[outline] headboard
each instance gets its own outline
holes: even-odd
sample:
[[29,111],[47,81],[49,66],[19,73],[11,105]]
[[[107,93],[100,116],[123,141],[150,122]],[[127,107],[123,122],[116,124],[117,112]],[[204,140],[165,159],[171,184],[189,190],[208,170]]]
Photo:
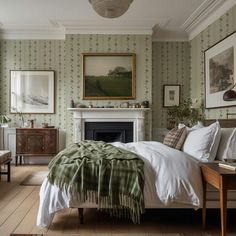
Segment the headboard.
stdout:
[[207,126],[215,122],[217,121],[215,120],[218,120],[220,124],[221,127],[224,128],[229,128],[236,127],[236,119],[211,119],[207,120],[204,120],[204,125]]

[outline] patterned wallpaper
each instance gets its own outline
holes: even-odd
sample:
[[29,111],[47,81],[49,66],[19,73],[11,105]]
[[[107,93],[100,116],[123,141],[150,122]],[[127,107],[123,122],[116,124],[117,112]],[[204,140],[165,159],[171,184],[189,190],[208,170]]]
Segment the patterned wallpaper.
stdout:
[[[191,72],[190,89],[191,97],[196,98],[200,98],[204,101],[205,92],[204,77],[204,51],[216,43],[236,30],[236,6],[232,8],[198,35],[190,41],[191,47]],[[205,111],[206,118],[226,118],[227,112],[236,112],[236,107],[227,107],[229,108],[207,109]]]
[[[112,101],[107,100],[103,101],[81,101],[81,53],[86,52],[127,52],[136,53],[136,101],[132,100],[129,102],[140,102],[144,100],[149,100],[152,104],[152,45],[151,36],[141,35],[67,35],[66,40],[0,40],[0,112],[4,114],[9,114],[9,70],[55,70],[56,74],[56,94],[55,99],[56,109],[55,114],[38,114],[32,115],[26,114],[23,116],[27,119],[36,119],[36,124],[40,127],[42,122],[46,122],[66,130],[67,136],[67,143],[70,143],[73,139],[72,114],[66,110],[70,104],[70,100],[73,98],[75,102],[79,102],[87,105],[91,102],[95,106],[108,105],[119,106],[122,101],[118,100]],[[12,121],[10,126],[18,126],[19,122],[19,116],[14,114],[10,114]],[[147,132],[145,137],[148,138],[151,130],[151,117],[149,114],[146,121]]]
[[158,141],[158,132],[157,128],[167,127],[167,115],[166,108],[163,108],[163,84],[181,84],[181,100],[186,97],[190,96],[189,90],[190,86],[189,80],[190,78],[190,69],[189,65],[190,53],[190,47],[188,42],[153,42],[153,105],[153,139]]
[[[84,101],[80,100],[81,94],[81,53],[86,52],[134,52],[137,56],[137,80],[136,89],[137,97],[136,101],[140,102],[144,100],[149,100],[152,107],[152,120],[150,114],[146,120],[146,138],[148,139],[152,130],[153,139],[157,141],[157,128],[167,127],[166,114],[166,109],[162,107],[163,90],[162,84],[181,84],[181,99],[187,96],[204,99],[204,51],[218,41],[236,30],[236,5],[192,40],[190,43],[186,42],[151,42],[151,36],[137,35],[67,35],[66,40],[0,40],[0,112],[4,114],[9,114],[9,71],[14,69],[19,70],[56,70],[56,113],[51,115],[24,115],[26,119],[31,119],[35,118],[39,127],[44,121],[66,130],[67,134],[67,143],[71,142],[73,137],[72,114],[66,110],[72,97],[76,101],[87,105],[91,102],[95,106],[108,105],[119,106],[122,101],[114,100],[116,101]],[[225,118],[227,112],[236,112],[235,106],[230,108],[210,109],[206,110],[206,118]],[[12,121],[10,126],[17,126],[19,123],[19,115],[10,114]],[[151,130],[151,123],[153,123],[153,129]]]

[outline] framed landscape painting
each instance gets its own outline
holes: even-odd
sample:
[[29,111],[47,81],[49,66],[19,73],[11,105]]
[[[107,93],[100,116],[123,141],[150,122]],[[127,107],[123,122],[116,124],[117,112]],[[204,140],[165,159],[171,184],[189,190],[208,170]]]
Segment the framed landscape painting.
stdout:
[[236,82],[235,74],[236,66],[235,53],[236,55],[236,32],[222,40],[207,50],[205,52],[205,90],[206,88],[205,95],[205,104],[206,108],[216,108],[221,107],[232,106],[236,105],[236,101],[223,101],[223,94],[228,90],[233,87]]
[[13,113],[54,113],[54,71],[23,71],[11,70],[10,73],[10,112]]
[[131,53],[82,53],[83,69],[83,99],[90,99],[101,100],[110,99],[108,100],[117,99],[135,99],[135,78],[136,58],[135,54]]

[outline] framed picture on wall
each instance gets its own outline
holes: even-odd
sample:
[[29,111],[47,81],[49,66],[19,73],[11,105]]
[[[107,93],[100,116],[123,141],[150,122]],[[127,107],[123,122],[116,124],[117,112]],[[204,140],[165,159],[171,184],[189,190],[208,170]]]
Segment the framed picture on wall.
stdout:
[[132,53],[82,53],[83,73],[82,77],[83,81],[83,99],[105,100],[106,99],[135,99],[135,94],[136,62],[136,55]]
[[236,106],[236,101],[223,101],[223,94],[228,90],[233,87],[236,82],[235,74],[236,66],[236,61],[235,57],[236,51],[236,32],[225,38],[205,51],[205,108],[214,108],[230,106]]
[[54,113],[54,71],[26,71],[10,70],[10,113],[44,113],[44,114],[49,113]]
[[176,84],[172,84],[168,85],[163,85],[163,107],[167,107],[178,106],[180,105],[180,85]]

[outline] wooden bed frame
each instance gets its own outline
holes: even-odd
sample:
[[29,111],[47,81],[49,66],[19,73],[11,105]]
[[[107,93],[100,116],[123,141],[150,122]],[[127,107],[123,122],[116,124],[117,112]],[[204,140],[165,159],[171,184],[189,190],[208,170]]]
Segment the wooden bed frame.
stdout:
[[205,120],[204,123],[205,126],[207,126],[217,121],[219,121],[221,128],[229,128],[236,127],[236,119],[208,119],[210,120]]
[[[220,124],[221,128],[231,128],[236,127],[236,119],[208,119],[203,122],[205,127],[206,126],[207,126],[217,121],[218,120]],[[83,224],[84,220],[84,217],[83,212],[84,208],[78,208],[79,222],[81,224]],[[217,207],[216,204],[212,204],[211,206],[210,204],[210,208],[215,208]],[[235,206],[231,207],[233,208],[236,208],[236,203]],[[216,203],[219,200],[215,200]],[[176,209],[178,209],[177,207]],[[236,202],[236,199],[235,200]],[[180,207],[179,208],[180,210]]]

